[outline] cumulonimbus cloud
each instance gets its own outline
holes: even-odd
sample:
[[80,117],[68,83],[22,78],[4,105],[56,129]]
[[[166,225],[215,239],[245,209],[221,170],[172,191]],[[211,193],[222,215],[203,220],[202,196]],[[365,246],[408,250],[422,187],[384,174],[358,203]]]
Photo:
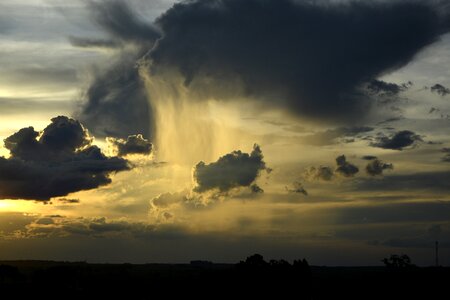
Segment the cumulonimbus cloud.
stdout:
[[97,75],[86,92],[85,101],[77,116],[98,135],[126,138],[130,134],[141,133],[148,139],[154,129],[152,112],[136,66],[136,60],[147,61],[150,76],[168,74],[166,80],[171,80],[173,73],[181,74],[186,86],[200,95],[196,98],[235,98],[236,94],[253,98],[268,106],[280,107],[302,116],[333,122],[348,123],[365,116],[373,102],[365,89],[369,83],[376,90],[395,94],[405,87],[374,80],[380,76],[402,67],[411,61],[417,53],[449,31],[448,0],[428,1],[407,0],[379,1],[358,1],[354,0],[334,1],[254,0],[194,0],[179,2],[159,17],[154,24],[145,23],[121,1],[89,2],[94,22],[110,35],[107,39],[90,41],[71,37],[77,46],[110,46],[130,44],[133,51],[121,49],[117,61]]
[[0,157],[0,199],[15,199],[48,200],[53,197],[64,196],[73,192],[91,189],[111,183],[109,174],[130,169],[127,160],[119,157],[106,157],[97,146],[91,144],[93,139],[85,128],[76,120],[63,116],[58,116],[40,133],[35,131],[33,127],[24,128],[4,140],[5,146],[10,152],[10,158]]
[[[392,70],[400,68],[410,62],[417,53],[428,45],[438,40],[441,35],[449,31],[450,23],[445,9],[441,9],[448,1],[423,1],[405,0],[383,1],[341,1],[245,0],[195,0],[178,3],[157,19],[156,24],[161,30],[162,36],[146,57],[151,61],[151,74],[160,74],[174,69],[181,73],[187,86],[200,89],[202,93],[223,93],[223,81],[240,82],[244,94],[265,101],[269,105],[286,107],[300,115],[324,119],[345,120],[349,117],[363,116],[369,105],[368,99],[362,95],[361,86]],[[394,91],[392,86],[375,81],[377,87]],[[208,85],[207,90],[202,83],[205,77]],[[216,88],[210,86],[215,80]]]

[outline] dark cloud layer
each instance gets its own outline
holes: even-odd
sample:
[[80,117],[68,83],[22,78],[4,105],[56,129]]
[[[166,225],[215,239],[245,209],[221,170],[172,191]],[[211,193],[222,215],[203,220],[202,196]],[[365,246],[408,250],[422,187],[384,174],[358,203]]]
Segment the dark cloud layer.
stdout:
[[[151,73],[162,74],[168,70],[176,69],[184,76],[186,85],[197,88],[203,93],[223,93],[223,81],[242,82],[244,94],[265,100],[270,105],[280,105],[305,116],[347,121],[350,116],[354,118],[363,116],[369,106],[359,87],[383,74],[406,65],[420,50],[438,40],[440,36],[449,30],[449,23],[442,7],[447,1],[416,1],[412,0],[380,1],[339,1],[245,0],[195,0],[178,3],[157,19],[156,24],[162,31],[162,37],[147,57],[152,62]],[[203,82],[208,82],[208,89],[204,89]],[[215,87],[211,88],[211,82],[216,82]],[[389,85],[382,88],[393,89]]]
[[233,152],[221,157],[215,162],[208,164],[200,162],[194,167],[194,179],[196,183],[195,192],[202,192],[214,189],[224,192],[236,187],[249,186],[255,181],[261,171],[266,169],[265,163],[263,160],[262,152],[259,146],[255,144],[253,150],[250,154],[241,152],[240,150]]
[[414,132],[408,130],[404,130],[396,133],[389,137],[383,136],[377,137],[376,141],[371,143],[371,146],[385,149],[402,150],[407,147],[411,146],[418,142],[422,141],[422,138]]
[[123,138],[133,134],[139,133],[148,138],[152,135],[153,122],[151,108],[148,101],[144,85],[139,75],[137,62],[153,45],[159,35],[157,29],[139,19],[123,1],[104,1],[102,2],[90,2],[88,7],[92,15],[93,21],[109,34],[109,38],[96,40],[77,37],[71,37],[71,42],[77,46],[92,47],[109,47],[123,45],[132,43],[133,47],[119,48],[117,56],[105,70],[97,72],[84,97],[84,101],[76,116],[81,121],[97,136],[113,136]]
[[11,153],[9,158],[0,157],[0,199],[19,199],[48,200],[53,197],[64,196],[72,192],[96,188],[111,183],[110,173],[129,169],[127,161],[117,157],[106,157],[98,147],[91,145],[92,140],[87,131],[78,121],[62,116],[52,118],[52,123],[45,128],[41,133],[35,131],[33,127],[24,128],[4,140],[5,146]]
[[152,143],[151,143],[140,134],[128,136],[126,140],[113,138],[106,139],[116,148],[118,156],[125,156],[129,154],[140,154],[147,155],[151,153],[153,147]]
[[388,170],[393,169],[393,164],[388,163],[384,163],[384,162],[376,158],[374,159],[373,159],[367,164],[366,169],[366,173],[369,175],[373,176],[382,175],[384,170]]

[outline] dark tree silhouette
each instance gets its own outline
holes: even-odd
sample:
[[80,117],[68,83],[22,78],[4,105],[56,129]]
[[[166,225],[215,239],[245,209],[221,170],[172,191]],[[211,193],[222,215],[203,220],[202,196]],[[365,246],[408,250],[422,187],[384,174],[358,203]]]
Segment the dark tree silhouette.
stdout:
[[390,258],[385,258],[381,261],[385,264],[386,267],[391,268],[405,268],[414,267],[415,265],[411,263],[411,259],[408,255],[404,254],[399,255],[394,254],[389,257]]
[[[282,259],[278,260],[273,259],[268,262],[264,260],[263,256],[259,254],[254,254],[236,265],[236,275],[240,284],[238,289],[246,294],[254,298],[271,297],[282,299],[289,298],[293,295],[297,295],[299,299],[310,299],[311,293],[312,274],[309,265],[305,259],[301,260],[295,260],[292,265],[287,261]],[[298,287],[301,287],[302,293],[298,294]]]

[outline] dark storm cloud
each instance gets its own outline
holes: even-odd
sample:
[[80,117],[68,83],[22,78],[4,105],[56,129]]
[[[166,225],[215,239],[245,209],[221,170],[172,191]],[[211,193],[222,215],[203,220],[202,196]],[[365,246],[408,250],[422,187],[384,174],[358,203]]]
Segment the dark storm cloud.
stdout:
[[153,45],[159,35],[158,31],[150,24],[144,22],[138,18],[124,2],[118,1],[105,1],[101,2],[90,2],[88,7],[92,14],[93,20],[110,35],[109,39],[103,40],[91,40],[78,37],[70,39],[74,44],[88,46],[111,46],[132,43],[133,47],[116,49],[120,52],[106,70],[98,72],[85,93],[84,102],[76,115],[95,135],[104,137],[109,136],[124,138],[132,134],[141,133],[148,139],[152,134],[153,121],[151,117],[152,113],[148,101],[144,85],[139,75],[137,62]]
[[110,136],[125,138],[130,135],[138,133],[143,134],[147,139],[151,134],[152,119],[150,121],[151,109],[148,102],[144,84],[141,80],[135,61],[142,53],[133,51],[124,53],[105,71],[98,73],[84,95],[85,100],[76,115],[79,120],[88,126],[93,133],[97,136],[105,137]]
[[443,148],[441,151],[446,154],[444,156],[442,159],[442,161],[446,162],[450,162],[450,148]]
[[364,115],[368,110],[369,101],[360,87],[381,75],[406,65],[420,50],[436,41],[450,28],[446,12],[442,7],[448,1],[344,1],[242,0],[195,0],[178,3],[157,19],[156,24],[162,31],[162,37],[149,53],[148,58],[152,63],[150,68],[152,74],[163,74],[168,70],[176,69],[184,76],[186,85],[203,93],[229,92],[233,97],[234,87],[224,92],[224,81],[241,82],[245,94],[264,100],[270,105],[280,105],[307,117],[317,117],[348,122]]
[[0,157],[0,199],[19,199],[48,200],[53,197],[64,196],[72,192],[91,189],[111,183],[108,174],[129,169],[127,161],[117,157],[106,157],[98,147],[91,145],[92,140],[87,131],[78,121],[62,116],[52,118],[52,123],[45,128],[41,133],[35,131],[33,127],[24,128],[4,140],[5,146],[10,152],[10,158]]
[[436,93],[443,97],[449,94],[450,94],[450,89],[440,84],[436,84],[430,88],[431,92]]
[[117,149],[118,156],[125,156],[129,154],[139,154],[148,155],[151,153],[153,145],[146,139],[140,134],[128,136],[126,140],[113,138],[106,139]]
[[373,159],[367,164],[366,169],[366,173],[369,175],[373,176],[382,175],[384,170],[388,170],[393,169],[393,164],[388,163],[384,163],[384,162],[380,160],[375,158],[376,159]]
[[407,130],[403,130],[396,133],[389,137],[385,136],[376,137],[376,141],[371,143],[371,146],[385,149],[402,150],[407,147],[411,146],[418,142],[422,141],[421,136],[411,131]]
[[341,127],[320,132],[305,136],[300,139],[302,143],[310,145],[319,146],[329,145],[337,143],[337,139],[341,138],[350,137],[358,137],[362,133],[366,133],[374,130],[372,127],[362,126],[356,126],[354,127]]
[[156,28],[151,24],[145,22],[138,17],[137,13],[132,11],[129,6],[122,1],[116,0],[106,0],[108,1],[97,2],[89,1],[89,9],[92,11],[92,15],[94,22],[98,23],[102,29],[106,30],[111,36],[127,41],[136,41],[142,43],[152,42],[159,38],[160,34]]
[[59,116],[52,119],[52,123],[45,128],[41,134],[32,127],[24,128],[15,133],[4,140],[5,147],[10,151],[11,157],[27,161],[38,161],[42,160],[49,161],[65,160],[67,157],[71,158],[76,150],[85,148],[91,144],[92,140],[87,131],[78,121],[63,116]]
[[450,189],[450,172],[444,171],[438,171],[434,172],[419,172],[414,174],[398,175],[386,175],[382,180],[364,179],[360,179],[354,187],[359,190],[376,191],[402,191],[421,190],[435,192],[442,192],[447,193]]
[[194,167],[194,179],[196,183],[195,192],[202,192],[214,189],[218,189],[221,192],[225,192],[235,187],[250,186],[256,179],[261,171],[266,169],[265,163],[263,160],[262,152],[259,146],[255,144],[253,150],[250,154],[241,152],[240,150],[232,152],[226,155],[221,157],[215,162],[208,164],[200,162]]
[[367,89],[373,94],[391,95],[394,96],[408,89],[412,84],[413,83],[409,82],[405,84],[399,85],[394,83],[390,83],[380,80],[374,79],[367,84]]
[[356,166],[347,161],[345,155],[341,155],[336,158],[336,161],[337,167],[335,170],[335,172],[345,177],[352,177],[357,173],[359,172],[359,168]]

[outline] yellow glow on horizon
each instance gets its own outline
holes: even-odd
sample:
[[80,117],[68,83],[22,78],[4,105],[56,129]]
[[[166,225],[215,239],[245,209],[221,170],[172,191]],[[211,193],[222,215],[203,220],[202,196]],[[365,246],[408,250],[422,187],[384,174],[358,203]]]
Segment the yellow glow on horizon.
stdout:
[[36,208],[37,204],[32,201],[22,200],[0,200],[0,212],[36,212]]

